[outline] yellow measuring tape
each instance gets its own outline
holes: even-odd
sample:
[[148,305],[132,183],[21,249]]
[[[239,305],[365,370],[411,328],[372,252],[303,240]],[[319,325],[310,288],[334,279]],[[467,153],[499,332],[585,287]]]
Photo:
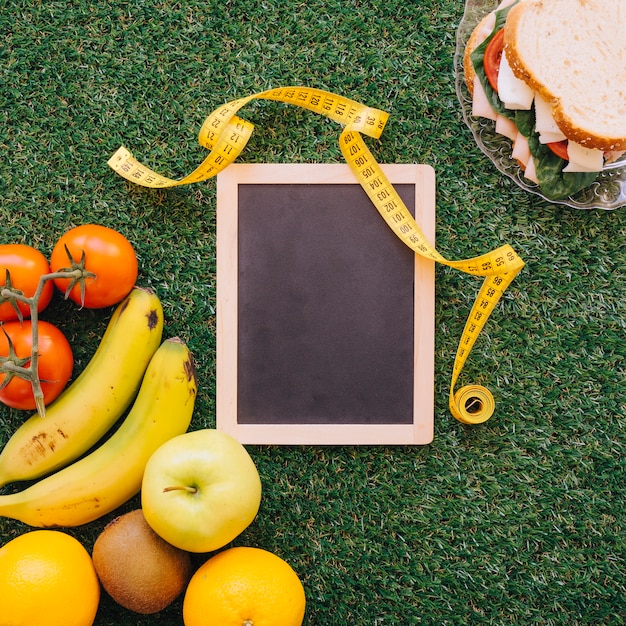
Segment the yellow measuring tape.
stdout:
[[494,412],[495,404],[491,391],[479,385],[467,385],[454,392],[454,388],[474,343],[503,293],[525,264],[508,244],[488,253],[468,260],[450,261],[443,257],[430,243],[365,144],[362,134],[379,139],[388,118],[387,113],[335,94],[314,88],[287,87],[269,90],[232,101],[214,110],[204,122],[198,136],[199,143],[210,151],[204,161],[190,174],[179,180],[172,180],[157,173],[139,163],[125,147],[120,147],[107,162],[109,166],[127,180],[149,188],[167,188],[206,180],[216,175],[235,160],[248,142],[253,130],[253,125],[235,114],[244,106],[255,99],[271,100],[295,105],[325,116],[344,126],[339,141],[343,156],[370,199],[391,229],[402,241],[419,255],[469,274],[486,277],[466,323],[454,362],[449,401],[450,412],[458,420],[467,424],[477,424],[488,420]]

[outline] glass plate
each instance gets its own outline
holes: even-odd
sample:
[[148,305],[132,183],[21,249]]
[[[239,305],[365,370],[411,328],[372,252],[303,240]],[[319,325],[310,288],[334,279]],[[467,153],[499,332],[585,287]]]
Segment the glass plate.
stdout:
[[626,158],[606,166],[593,184],[570,197],[557,201],[546,198],[541,192],[539,186],[524,178],[522,170],[511,157],[512,144],[507,138],[495,132],[495,123],[488,119],[471,116],[472,100],[464,80],[463,57],[466,43],[475,27],[484,16],[498,6],[499,2],[491,0],[466,0],[464,14],[458,28],[454,63],[456,91],[461,105],[464,120],[471,130],[479,147],[493,162],[497,169],[514,180],[520,187],[543,198],[549,202],[579,209],[600,209],[611,210],[626,206]]

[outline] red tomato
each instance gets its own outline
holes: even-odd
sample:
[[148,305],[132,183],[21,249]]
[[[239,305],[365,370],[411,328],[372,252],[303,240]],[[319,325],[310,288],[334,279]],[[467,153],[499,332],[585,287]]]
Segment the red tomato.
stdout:
[[497,82],[504,44],[504,29],[501,29],[496,33],[488,44],[485,50],[483,64],[486,76],[490,85],[497,94],[498,91]]
[[[44,321],[38,321],[38,345],[39,349],[38,372],[46,406],[53,401],[66,386],[71,376],[73,367],[73,355],[71,347],[64,334],[56,326]],[[18,321],[6,322],[0,326],[0,387],[5,381],[7,374],[1,363],[10,355],[11,351],[7,334],[11,341],[14,355],[23,367],[29,367],[32,348],[32,322],[27,320],[22,323]],[[14,374],[0,392],[0,401],[9,406],[18,409],[31,410],[36,408],[31,382]]]
[[[33,247],[23,244],[2,244],[0,248],[0,289],[7,287],[19,292],[24,296],[30,298],[35,294],[41,276],[50,273],[50,267],[44,255]],[[30,318],[30,307],[25,303],[0,296],[0,321],[7,321],[20,319],[15,306],[20,310],[22,318]],[[42,311],[49,303],[55,290],[51,281],[47,281],[42,290],[38,303],[38,310]]]
[[[96,276],[86,277],[71,287],[68,297],[75,302],[88,308],[100,308],[114,305],[122,301],[129,293],[135,285],[138,272],[138,264],[135,252],[131,244],[121,233],[104,226],[92,224],[86,224],[74,228],[62,235],[56,244],[51,254],[50,265],[53,272],[57,272],[62,269],[80,267]],[[54,281],[58,288],[65,294],[71,284],[70,279],[61,278]],[[84,284],[84,302],[80,283]],[[68,258],[68,249],[72,258]]]
[[551,142],[546,144],[548,148],[558,156],[566,161],[569,161],[568,150],[567,152],[568,141],[566,140],[556,142]]

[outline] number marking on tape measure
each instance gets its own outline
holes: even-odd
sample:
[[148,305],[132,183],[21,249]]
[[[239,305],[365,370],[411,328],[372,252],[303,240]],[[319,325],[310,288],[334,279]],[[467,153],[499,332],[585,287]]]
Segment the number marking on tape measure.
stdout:
[[109,158],[108,165],[121,176],[134,183],[151,188],[165,188],[204,181],[216,175],[237,159],[247,143],[254,129],[253,125],[237,115],[239,110],[253,100],[261,99],[282,102],[303,108],[324,116],[344,126],[339,141],[343,157],[381,216],[396,235],[417,254],[436,262],[469,274],[486,277],[469,314],[456,354],[450,386],[449,405],[452,416],[465,424],[477,424],[488,420],[496,409],[491,391],[479,385],[465,385],[455,392],[454,388],[475,342],[502,295],[524,266],[524,262],[508,244],[474,258],[463,260],[449,260],[442,256],[428,240],[393,186],[389,181],[366,145],[362,135],[377,139],[382,133],[388,119],[388,113],[320,89],[299,87],[286,87],[265,91],[229,102],[217,108],[205,120],[198,134],[198,142],[210,151],[208,156],[192,173],[179,180],[167,178],[142,165],[123,145]]

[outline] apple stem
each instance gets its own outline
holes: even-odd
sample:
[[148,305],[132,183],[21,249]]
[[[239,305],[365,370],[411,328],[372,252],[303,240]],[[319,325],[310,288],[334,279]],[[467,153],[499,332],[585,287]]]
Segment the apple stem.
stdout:
[[167,487],[163,489],[164,493],[176,490],[184,490],[194,494],[198,491],[197,487],[189,486],[170,486],[172,487]]

